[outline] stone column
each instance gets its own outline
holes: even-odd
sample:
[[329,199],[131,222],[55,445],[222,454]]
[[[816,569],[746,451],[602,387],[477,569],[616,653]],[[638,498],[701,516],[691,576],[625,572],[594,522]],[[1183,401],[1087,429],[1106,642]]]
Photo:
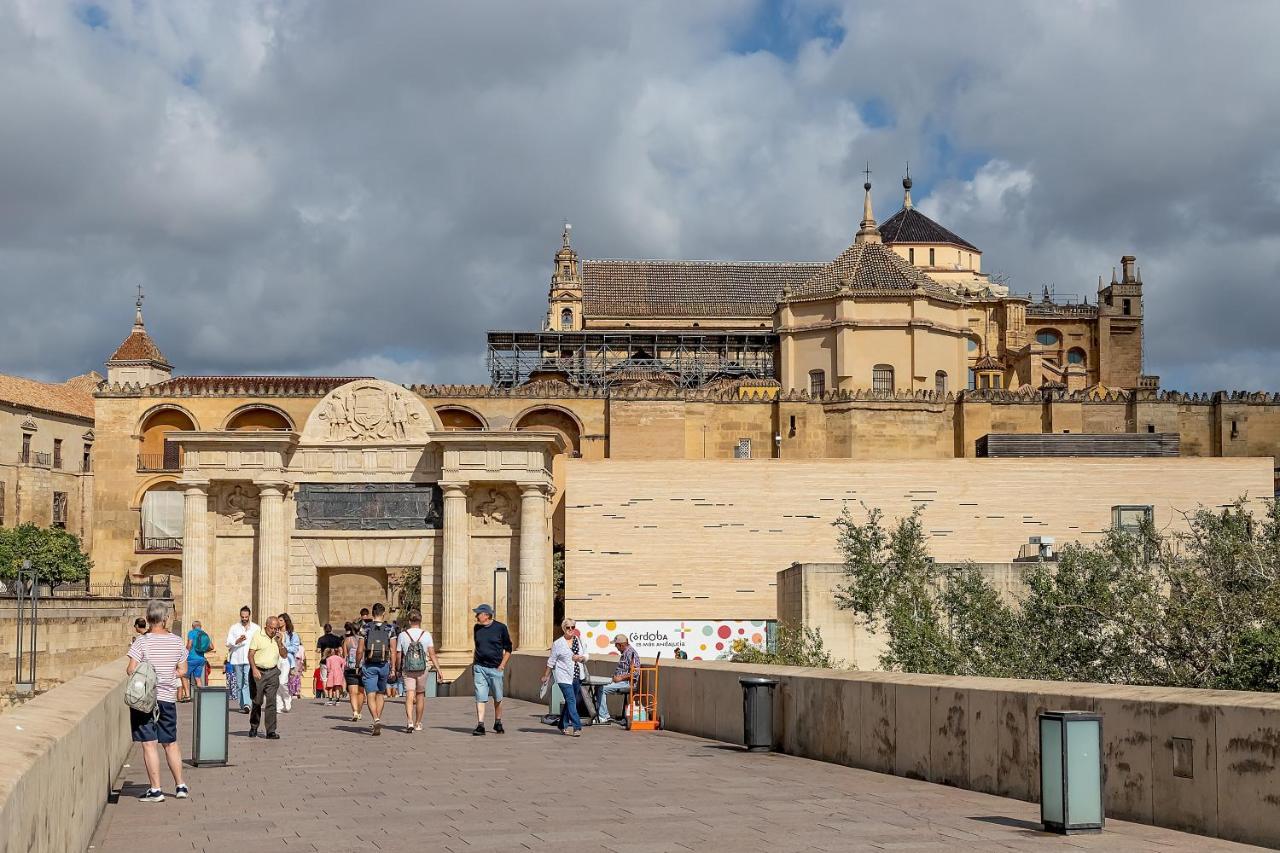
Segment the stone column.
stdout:
[[214,597],[209,569],[208,482],[185,482],[184,487],[184,505],[182,563],[183,617],[185,628],[198,619],[210,627],[211,635],[218,615],[212,612]]
[[260,516],[258,532],[258,578],[256,623],[263,624],[267,617],[287,611],[289,604],[289,589],[288,566],[284,518],[284,488],[281,483],[259,484],[260,506]]
[[527,650],[539,650],[548,648],[550,640],[550,620],[552,605],[548,576],[546,523],[547,515],[547,489],[543,484],[521,486],[521,505],[519,555],[519,605],[520,611],[518,647]]
[[447,653],[454,653],[467,658],[471,643],[469,628],[472,604],[468,600],[469,525],[466,488],[460,484],[442,484],[443,496],[443,572],[441,592],[441,651]]

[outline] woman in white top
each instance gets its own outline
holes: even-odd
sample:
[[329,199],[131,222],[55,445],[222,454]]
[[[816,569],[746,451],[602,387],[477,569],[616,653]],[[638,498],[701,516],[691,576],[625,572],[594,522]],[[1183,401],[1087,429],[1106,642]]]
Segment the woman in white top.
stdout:
[[577,631],[574,620],[565,618],[561,625],[563,635],[554,642],[548,659],[546,671],[541,680],[544,685],[553,677],[564,698],[560,721],[558,725],[563,734],[577,737],[581,735],[582,724],[578,712],[577,704],[588,655]]

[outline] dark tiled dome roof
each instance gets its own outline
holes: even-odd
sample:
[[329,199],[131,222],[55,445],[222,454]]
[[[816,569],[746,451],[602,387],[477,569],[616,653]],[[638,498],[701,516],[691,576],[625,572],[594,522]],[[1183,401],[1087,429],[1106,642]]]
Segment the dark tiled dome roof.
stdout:
[[975,251],[981,251],[969,242],[942,226],[912,207],[902,209],[879,226],[883,242],[890,245],[897,243],[938,243],[954,245]]

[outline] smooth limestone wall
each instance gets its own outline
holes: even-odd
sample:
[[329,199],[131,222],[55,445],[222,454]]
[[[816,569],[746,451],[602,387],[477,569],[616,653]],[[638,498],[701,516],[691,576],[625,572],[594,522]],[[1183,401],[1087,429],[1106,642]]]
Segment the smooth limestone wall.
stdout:
[[131,747],[128,712],[123,700],[126,660],[120,657],[72,680],[0,717],[4,733],[0,740],[0,853],[62,853],[85,850],[99,820],[113,783]]
[[[132,624],[135,618],[144,614],[147,602],[143,600],[87,596],[83,597],[42,598],[38,605],[37,636],[37,687],[43,690],[75,677],[125,653],[135,635]],[[16,601],[12,599],[0,600],[0,638],[5,638],[0,650],[0,691],[11,690],[14,684],[17,623]]]
[[[1104,714],[1105,798],[1107,816],[1261,845],[1280,845],[1280,695],[1256,693],[812,669],[793,667],[750,667],[722,662],[662,661],[659,670],[659,710],[666,729],[737,744],[743,741],[742,693],[737,679],[751,674],[778,678],[774,733],[781,750],[790,754],[1029,801],[1039,802],[1037,714],[1044,709],[1090,710]],[[546,654],[516,653],[508,688],[513,697],[535,701]],[[591,670],[602,675],[612,670],[611,660],[592,661]]]

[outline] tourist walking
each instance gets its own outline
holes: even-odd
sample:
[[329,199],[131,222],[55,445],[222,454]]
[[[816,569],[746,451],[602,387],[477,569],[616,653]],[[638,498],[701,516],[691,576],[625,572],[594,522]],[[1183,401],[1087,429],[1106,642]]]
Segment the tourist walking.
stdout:
[[406,723],[406,732],[421,731],[425,712],[425,695],[429,669],[440,672],[432,637],[421,625],[422,615],[420,611],[414,610],[409,613],[409,627],[400,633],[398,642],[399,662],[399,671],[402,675],[405,693]]
[[265,722],[265,738],[278,740],[276,699],[280,688],[280,661],[286,654],[281,636],[278,617],[271,616],[267,618],[264,628],[251,639],[247,655],[249,664],[252,702],[252,710],[249,722],[249,738],[257,737],[260,723]]
[[291,712],[293,699],[299,694],[302,667],[305,663],[300,636],[294,632],[292,619],[286,612],[279,615],[280,636],[287,655],[280,662],[281,676],[281,688],[278,694],[277,711]]
[[[343,638],[334,632],[331,623],[324,623],[323,632],[316,643],[317,658],[322,668],[327,667],[327,661],[333,650],[338,650],[340,655]],[[316,699],[326,703],[332,698],[329,694],[328,675],[322,671],[324,691],[317,691]]]
[[187,674],[187,651],[182,639],[169,632],[170,607],[165,601],[153,600],[148,604],[145,621],[149,629],[134,640],[128,653],[127,675],[132,676],[142,664],[149,664],[155,675],[155,708],[150,713],[130,707],[130,720],[132,741],[141,744],[149,788],[138,799],[142,802],[163,802],[165,797],[160,785],[160,748],[164,750],[165,758],[175,783],[175,796],[182,799],[188,797],[188,789],[184,781],[180,748],[177,742],[177,714],[176,703],[178,682]]
[[363,695],[361,687],[361,680],[359,651],[360,638],[357,623],[347,622],[344,627],[346,635],[342,648],[342,652],[345,660],[344,677],[348,697],[352,710],[351,722],[360,722],[363,705]]
[[207,654],[213,650],[213,646],[210,636],[203,630],[201,621],[197,620],[192,622],[192,628],[187,634],[186,644],[187,654],[187,680],[189,684],[189,696],[194,696],[195,689],[202,684],[207,677]]
[[325,689],[322,698],[325,704],[329,706],[334,706],[338,704],[345,683],[344,678],[345,660],[341,652],[341,648],[328,648],[328,658],[323,661],[325,679],[324,684]]
[[513,647],[507,626],[494,618],[494,610],[490,604],[482,604],[473,609],[476,620],[473,630],[474,651],[473,666],[474,690],[478,723],[472,735],[485,736],[485,715],[487,703],[492,696],[494,704],[494,733],[504,734],[501,711],[505,667],[510,657]]
[[574,620],[565,618],[561,625],[563,635],[555,640],[551,649],[544,674],[541,680],[545,684],[553,678],[563,697],[561,716],[558,727],[563,734],[577,737],[581,735],[582,724],[578,710],[578,704],[582,681],[588,656],[577,632]]
[[251,621],[251,608],[246,604],[240,611],[240,618],[228,631],[225,645],[229,664],[233,667],[232,673],[234,682],[232,695],[238,700],[238,706],[241,713],[250,713],[251,698],[249,652],[249,646],[254,636],[260,632],[260,626]]
[[601,686],[597,689],[595,697],[597,708],[596,721],[603,724],[612,722],[608,712],[608,696],[617,693],[630,694],[633,688],[632,680],[633,674],[639,665],[639,656],[626,634],[620,633],[614,637],[613,642],[620,655],[610,683]]
[[373,605],[371,622],[360,639],[359,657],[361,664],[361,682],[372,717],[371,734],[377,737],[381,732],[381,719],[388,682],[397,667],[397,652],[393,641],[395,632],[392,626],[384,620],[385,606],[380,602]]

